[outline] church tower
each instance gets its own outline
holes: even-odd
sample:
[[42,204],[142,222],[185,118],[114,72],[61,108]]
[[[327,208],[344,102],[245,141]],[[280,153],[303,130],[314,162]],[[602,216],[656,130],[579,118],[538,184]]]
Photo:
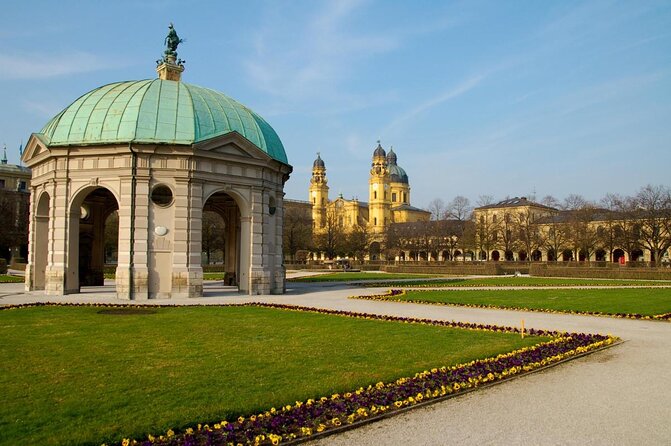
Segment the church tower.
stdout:
[[314,228],[318,230],[324,227],[326,216],[326,209],[328,202],[328,192],[329,188],[327,184],[326,171],[325,164],[318,153],[317,159],[313,162],[312,176],[310,181],[309,194],[309,200],[312,206],[312,217]]
[[378,144],[373,154],[369,183],[369,228],[372,234],[381,234],[390,222],[391,214],[391,206],[389,184],[389,176],[388,163],[385,151],[378,140]]

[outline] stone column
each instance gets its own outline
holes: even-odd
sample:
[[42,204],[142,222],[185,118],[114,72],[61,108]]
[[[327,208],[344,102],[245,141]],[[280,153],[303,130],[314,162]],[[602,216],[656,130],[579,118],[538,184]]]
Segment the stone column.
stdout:
[[55,173],[56,177],[51,195],[50,212],[51,216],[49,224],[50,228],[49,249],[49,257],[47,266],[45,272],[45,294],[50,295],[63,295],[66,291],[66,283],[68,247],[68,236],[69,216],[67,210],[69,194],[68,191],[68,180],[65,166],[56,159],[57,169]]
[[[149,189],[149,175],[136,175],[135,205],[133,209],[133,180],[132,175],[120,175],[119,234],[119,242],[118,263],[116,274],[117,297],[123,299],[144,300],[148,299],[148,211]],[[131,232],[135,239],[131,242]]]
[[240,230],[238,254],[239,270],[239,278],[238,276],[239,290],[244,293],[252,294],[250,279],[251,267],[250,261],[251,257],[252,233],[252,216],[241,216],[240,221]]
[[175,208],[174,213],[172,272],[172,286],[171,297],[202,297],[203,275],[201,263],[202,215],[202,185],[192,183],[189,178],[176,178],[174,204]]
[[273,274],[273,288],[269,291],[273,294],[284,294],[286,291],[286,269],[284,264],[283,241],[283,229],[284,213],[283,193],[280,189],[276,192],[275,203],[276,209],[273,217],[275,229],[274,233],[275,243],[275,266]]
[[267,254],[267,247],[264,246],[264,195],[261,189],[256,188],[252,188],[251,193],[251,232],[250,255],[249,257],[251,266],[250,271],[250,294],[270,294],[270,272],[264,254]]

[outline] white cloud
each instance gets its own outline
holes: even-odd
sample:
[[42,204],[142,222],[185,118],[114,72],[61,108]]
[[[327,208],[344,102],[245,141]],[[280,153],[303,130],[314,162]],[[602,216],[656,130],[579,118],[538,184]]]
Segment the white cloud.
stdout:
[[[295,17],[289,29],[273,16],[252,38],[254,54],[245,61],[245,67],[254,86],[285,102],[296,104],[311,103],[314,107],[314,101],[325,102],[338,108],[360,107],[365,102],[360,95],[348,93],[342,85],[356,69],[356,63],[374,55],[391,51],[399,45],[397,39],[389,34],[381,35],[357,33],[349,24],[360,10],[364,2],[356,0],[329,2],[319,11],[306,17]],[[314,112],[324,112],[317,108]]]
[[84,52],[73,52],[75,53],[57,55],[37,53],[27,54],[4,54],[0,53],[0,79],[7,80],[38,79],[69,75],[79,73],[95,71],[111,66],[111,62],[102,59],[92,54]]
[[477,86],[486,76],[481,74],[470,77],[455,87],[442,93],[431,99],[424,101],[413,108],[397,117],[384,127],[380,134],[386,135],[402,126],[407,122],[435,107],[450,100],[462,95],[468,92]]

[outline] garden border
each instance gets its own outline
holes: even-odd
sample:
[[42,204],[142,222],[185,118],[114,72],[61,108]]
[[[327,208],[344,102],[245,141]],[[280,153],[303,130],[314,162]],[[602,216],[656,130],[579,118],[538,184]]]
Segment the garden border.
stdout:
[[[266,412],[239,418],[232,422],[223,421],[212,425],[214,429],[199,424],[197,430],[189,428],[177,434],[170,428],[164,436],[155,437],[150,435],[146,440],[123,439],[121,446],[135,445],[148,446],[154,445],[223,444],[244,442],[248,444],[296,444],[355,428],[368,423],[403,413],[412,408],[425,406],[484,387],[500,383],[554,366],[621,343],[619,338],[609,335],[560,332],[464,322],[424,319],[269,303],[250,302],[250,303],[213,305],[217,307],[239,307],[250,306],[377,320],[509,333],[526,333],[530,335],[551,336],[553,339],[491,357],[447,367],[434,368],[429,371],[417,372],[413,377],[402,377],[387,383],[382,382],[345,393],[285,406],[278,410],[272,408]],[[178,308],[186,305],[92,303],[31,303],[0,307],[4,310],[46,306],[100,307],[113,308],[133,307],[138,308]]]

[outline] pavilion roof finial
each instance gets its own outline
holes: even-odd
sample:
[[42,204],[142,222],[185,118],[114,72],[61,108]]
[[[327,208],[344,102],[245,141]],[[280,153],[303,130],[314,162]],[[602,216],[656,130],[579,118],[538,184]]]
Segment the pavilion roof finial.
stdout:
[[8,164],[7,153],[6,148],[6,144],[4,144],[3,151],[3,157],[1,161],[1,164]]
[[160,79],[177,81],[181,80],[181,74],[184,70],[184,65],[185,61],[181,59],[177,59],[177,49],[179,44],[185,42],[177,34],[172,23],[169,24],[169,31],[164,41],[166,49],[162,58],[156,61],[157,63],[157,72]]

